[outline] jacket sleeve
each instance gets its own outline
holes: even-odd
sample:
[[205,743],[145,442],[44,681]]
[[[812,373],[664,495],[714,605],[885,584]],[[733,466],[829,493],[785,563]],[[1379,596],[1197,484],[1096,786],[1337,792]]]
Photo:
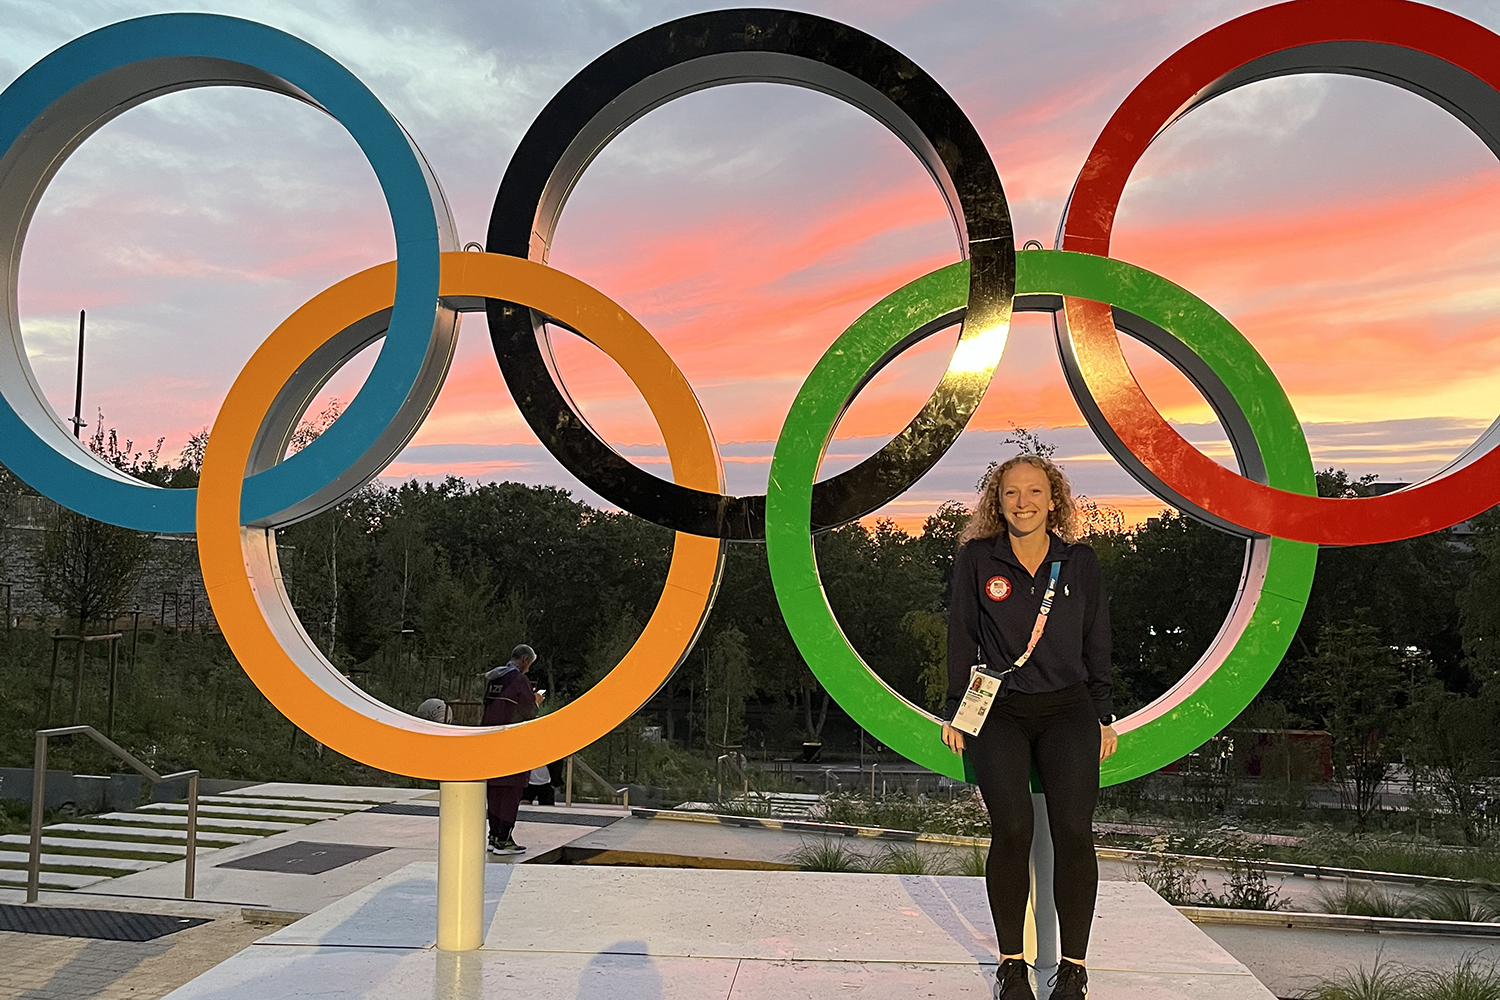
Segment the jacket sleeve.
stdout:
[[974,578],[974,569],[976,556],[973,544],[966,544],[959,551],[954,561],[947,638],[948,689],[942,715],[945,720],[953,719],[970,679],[970,669],[979,659],[979,597]]
[[510,694],[517,701],[513,719],[516,723],[533,720],[537,717],[538,709],[535,700],[535,691],[529,679],[523,673],[514,683],[514,687]]
[[1103,593],[1102,576],[1097,555],[1090,549],[1086,549],[1087,555],[1084,571],[1084,586],[1087,597],[1084,614],[1083,659],[1087,674],[1087,686],[1098,716],[1101,720],[1113,714],[1111,647],[1111,631],[1109,619],[1107,595]]

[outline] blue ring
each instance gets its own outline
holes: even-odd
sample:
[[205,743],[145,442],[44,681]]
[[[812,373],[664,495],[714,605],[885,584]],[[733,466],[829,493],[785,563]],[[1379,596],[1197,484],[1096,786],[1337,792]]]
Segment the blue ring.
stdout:
[[[245,523],[266,520],[308,498],[354,465],[391,423],[419,378],[433,330],[440,272],[439,222],[425,174],[406,134],[378,99],[347,69],[316,47],[269,26],[237,18],[205,14],[164,14],[123,21],[86,34],[53,51],[16,79],[0,96],[0,157],[10,157],[29,128],[52,104],[99,75],[150,60],[196,58],[233,62],[268,76],[305,96],[340,123],[355,140],[378,178],[392,218],[398,263],[395,302],[385,342],[366,382],[339,419],[309,447],[247,480],[242,510]],[[62,454],[38,437],[6,400],[0,398],[0,462],[49,499],[99,520],[143,531],[186,533],[194,531],[196,490],[161,488],[111,479]]]

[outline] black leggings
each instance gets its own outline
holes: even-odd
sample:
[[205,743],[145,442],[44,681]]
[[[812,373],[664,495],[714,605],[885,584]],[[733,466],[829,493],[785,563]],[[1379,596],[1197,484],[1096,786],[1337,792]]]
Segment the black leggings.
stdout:
[[1029,775],[1034,764],[1039,773],[1054,847],[1054,889],[1063,957],[1085,959],[1097,891],[1098,871],[1091,824],[1099,786],[1100,725],[1086,688],[1082,684],[1061,691],[1041,694],[1012,694],[992,708],[978,737],[967,738],[967,754],[990,815],[992,840],[986,868],[987,889],[1002,955],[1022,953],[1024,917],[1030,887],[1029,856],[1034,827]]

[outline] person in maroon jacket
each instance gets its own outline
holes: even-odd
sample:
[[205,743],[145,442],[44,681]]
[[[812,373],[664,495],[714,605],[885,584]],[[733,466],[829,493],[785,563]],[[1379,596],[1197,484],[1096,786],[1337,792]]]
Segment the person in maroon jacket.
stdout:
[[[530,646],[522,644],[515,647],[508,662],[481,675],[486,680],[481,726],[508,725],[535,719],[545,693],[535,691],[526,675],[536,661],[536,655]],[[489,834],[488,851],[498,855],[521,854],[526,850],[514,842],[513,833],[522,794],[530,772],[489,778],[487,783]]]
[[1097,890],[1098,875],[1092,828],[1102,761],[1118,747],[1113,714],[1108,607],[1096,553],[1077,540],[1076,509],[1067,479],[1055,463],[1035,455],[1020,455],[1005,462],[988,477],[955,559],[948,636],[948,699],[944,718],[952,720],[971,679],[971,667],[981,663],[989,673],[1003,675],[1001,688],[975,736],[968,736],[945,721],[941,736],[954,753],[966,753],[990,815],[992,837],[985,878],[1001,954],[994,994],[997,1000],[1034,1000],[1022,951],[1024,914],[1030,887],[1028,864],[1033,826],[1029,779],[1034,766],[1040,776],[1054,849],[1054,887],[1062,959],[1053,982],[1052,1000],[1082,1000],[1087,994],[1085,959]]

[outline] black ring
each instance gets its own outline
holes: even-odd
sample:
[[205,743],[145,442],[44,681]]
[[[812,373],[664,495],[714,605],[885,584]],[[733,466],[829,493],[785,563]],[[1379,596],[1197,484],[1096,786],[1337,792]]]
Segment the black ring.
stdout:
[[[943,193],[971,268],[968,307],[959,343],[1008,329],[1015,286],[1015,246],[1008,206],[997,171],[973,124],[937,82],[895,49],[855,28],[810,14],[768,9],[739,9],[693,15],[653,27],[616,46],[579,72],[545,107],[518,145],[500,185],[487,234],[487,251],[544,261],[566,197],[590,162],[614,136],[647,112],[679,96],[730,82],[776,82],[805,87],[845,100],[884,124],[920,157]],[[540,440],[567,470],[605,499],[641,517],[682,532],[744,541],[764,538],[764,495],[731,497],[681,487],[641,469],[618,454],[589,426],[552,375],[541,345],[547,342],[543,318],[516,304],[490,299],[485,307],[499,365],[521,412]],[[816,485],[811,519],[815,532],[837,527],[874,511],[910,487],[952,446],[983,397],[993,371],[951,370],[901,434],[857,466]]]

